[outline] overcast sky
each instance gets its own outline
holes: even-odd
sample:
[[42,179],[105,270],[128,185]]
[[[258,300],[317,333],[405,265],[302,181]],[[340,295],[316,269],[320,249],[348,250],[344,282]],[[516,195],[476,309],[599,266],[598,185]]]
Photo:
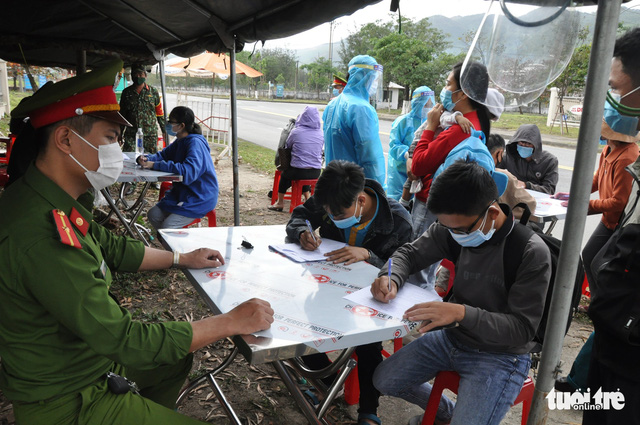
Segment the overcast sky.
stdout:
[[[474,0],[400,0],[400,11],[403,16],[418,20],[428,16],[441,15],[450,17],[462,15],[470,15],[487,12],[490,1]],[[340,18],[336,21],[333,36],[334,42],[341,40],[356,30],[362,25],[381,19],[386,22],[392,16],[397,20],[397,13],[390,15],[389,8],[391,0],[383,0],[378,3],[360,10],[351,15]],[[267,41],[264,48],[272,48],[281,47],[295,50],[311,47],[329,42],[330,25],[328,23],[291,37]],[[636,7],[640,14],[640,0],[633,0],[623,5],[627,7]],[[591,10],[595,12],[596,7],[585,7],[580,10]]]

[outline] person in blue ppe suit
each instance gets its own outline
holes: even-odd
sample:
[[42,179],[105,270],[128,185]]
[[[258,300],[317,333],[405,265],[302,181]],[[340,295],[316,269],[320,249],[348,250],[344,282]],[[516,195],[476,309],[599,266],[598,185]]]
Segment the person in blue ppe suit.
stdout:
[[[400,201],[403,193],[403,188],[407,182],[406,155],[413,140],[415,130],[426,120],[428,111],[435,105],[434,93],[428,86],[420,86],[413,91],[410,112],[397,118],[393,123],[390,133],[390,140],[388,157],[387,180],[387,196],[393,199]],[[410,181],[406,188],[408,193]]]
[[379,135],[379,126],[377,113],[369,102],[369,97],[375,95],[382,75],[382,68],[373,57],[366,55],[357,55],[350,61],[348,67],[349,76],[347,84],[341,95],[329,102],[323,114],[325,145],[325,160],[327,164],[334,160],[344,160],[356,163],[364,169],[365,177],[376,180],[384,187],[385,183],[385,171],[384,156]]

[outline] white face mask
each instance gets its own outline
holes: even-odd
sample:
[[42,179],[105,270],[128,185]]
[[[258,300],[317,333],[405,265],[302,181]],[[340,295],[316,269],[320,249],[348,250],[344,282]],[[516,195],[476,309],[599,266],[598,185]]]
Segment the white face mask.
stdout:
[[118,143],[113,143],[96,147],[72,129],[71,130],[74,134],[94,149],[98,151],[99,165],[97,171],[90,171],[76,159],[73,155],[68,154],[77,164],[85,170],[85,175],[93,188],[99,191],[111,185],[116,182],[122,171],[123,167],[123,155]]

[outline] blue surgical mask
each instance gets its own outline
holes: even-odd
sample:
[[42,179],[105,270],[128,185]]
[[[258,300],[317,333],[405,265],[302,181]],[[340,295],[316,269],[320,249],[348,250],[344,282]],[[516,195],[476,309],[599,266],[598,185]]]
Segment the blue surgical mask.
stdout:
[[487,234],[483,233],[482,229],[485,225],[488,214],[489,209],[488,209],[482,222],[482,223],[478,229],[468,234],[461,234],[455,233],[450,230],[449,231],[453,239],[460,245],[464,247],[476,247],[491,239],[491,238],[495,232],[494,224],[495,226],[495,220],[492,221],[491,228]]
[[337,88],[333,88],[333,91],[332,92],[334,97],[338,96],[340,93],[338,89]]
[[452,99],[452,95],[453,93],[457,93],[461,89],[454,91],[456,92],[452,92],[443,87],[440,94],[440,99],[441,103],[446,110],[450,112],[452,112],[457,102],[453,102]]
[[519,154],[521,158],[527,158],[531,156],[533,154],[534,148],[525,146],[517,145],[517,151]]
[[177,133],[173,130],[173,125],[169,123],[166,123],[165,128],[167,134],[171,136],[176,136]]
[[630,136],[635,136],[638,132],[637,130],[639,118],[635,117],[627,116],[620,114],[609,102],[605,100],[604,119],[607,124],[613,131]]
[[599,143],[601,145],[607,145],[607,139],[605,139],[601,137],[600,136]]
[[329,216],[336,226],[341,229],[346,229],[354,226],[360,223],[362,216],[363,208],[360,209],[360,215],[356,218],[357,205],[353,215],[353,216],[343,219],[339,220],[335,220],[330,213]]

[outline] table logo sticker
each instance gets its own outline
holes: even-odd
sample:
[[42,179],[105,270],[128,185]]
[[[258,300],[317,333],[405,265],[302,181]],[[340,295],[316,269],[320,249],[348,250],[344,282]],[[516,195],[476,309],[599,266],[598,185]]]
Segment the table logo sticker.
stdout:
[[321,283],[327,283],[331,280],[328,276],[319,274],[312,274],[312,278],[315,279],[316,282]]
[[214,279],[220,278],[222,280],[226,279],[226,271],[215,270],[213,271],[207,271],[206,274],[209,278]]
[[378,315],[378,311],[372,308],[365,306],[361,305],[357,305],[353,307],[352,307],[351,311],[357,315],[370,317]]

